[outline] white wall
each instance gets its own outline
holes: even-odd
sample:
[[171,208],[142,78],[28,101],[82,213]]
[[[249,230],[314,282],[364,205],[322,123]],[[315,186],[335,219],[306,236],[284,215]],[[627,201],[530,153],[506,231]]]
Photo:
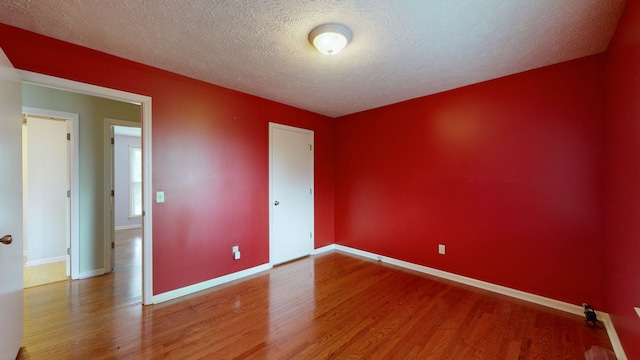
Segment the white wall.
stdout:
[[59,261],[65,261],[69,221],[68,214],[68,199],[66,195],[68,188],[68,157],[66,136],[67,132],[67,125],[65,121],[51,120],[29,117],[27,124],[23,129],[26,133],[26,155],[23,159],[26,170],[25,191],[25,229],[27,257],[27,265]]

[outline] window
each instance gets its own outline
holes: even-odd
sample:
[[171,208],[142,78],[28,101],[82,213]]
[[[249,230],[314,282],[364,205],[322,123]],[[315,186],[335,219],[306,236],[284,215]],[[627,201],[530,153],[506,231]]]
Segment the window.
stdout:
[[130,176],[130,217],[140,217],[142,214],[142,158],[141,147],[136,145],[129,145],[129,152]]

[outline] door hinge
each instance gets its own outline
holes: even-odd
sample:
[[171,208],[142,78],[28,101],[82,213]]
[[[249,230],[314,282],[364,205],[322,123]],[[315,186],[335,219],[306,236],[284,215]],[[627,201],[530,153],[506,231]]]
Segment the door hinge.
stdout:
[[111,190],[111,197],[114,197],[115,195],[114,190]]
[[67,254],[67,255],[71,255],[70,248],[67,248],[67,252],[66,250]]
[[312,193],[312,189],[310,187],[310,195],[314,194]]
[[310,143],[309,146],[310,151],[312,151],[312,146]]
[[70,141],[71,139],[71,134],[69,133],[67,133],[67,140]]
[[115,243],[113,242],[111,242],[111,248],[114,249],[115,247]]
[[70,189],[69,191],[68,189],[66,193],[68,198],[70,198],[71,193]]
[[310,233],[310,238],[313,238],[311,231]]
[[114,138],[111,138],[111,144],[113,145],[115,143]]

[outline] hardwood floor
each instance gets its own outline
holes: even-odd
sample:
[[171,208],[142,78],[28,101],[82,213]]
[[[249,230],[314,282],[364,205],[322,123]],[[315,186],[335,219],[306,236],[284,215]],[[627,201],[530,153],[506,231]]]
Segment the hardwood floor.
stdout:
[[33,266],[24,266],[23,281],[24,288],[33,287],[60,281],[65,281],[69,279],[66,275],[66,260],[61,262],[57,262],[44,264]]
[[496,294],[392,267],[388,265],[335,252],[302,259],[245,279],[171,301],[151,306],[141,306],[140,262],[127,260],[130,256],[140,258],[140,238],[130,234],[130,239],[117,240],[116,270],[111,274],[96,278],[51,284],[25,290],[25,338],[19,359],[310,359],[374,358],[379,359],[584,359],[584,354],[593,344],[611,349],[606,331],[587,327],[583,318]]

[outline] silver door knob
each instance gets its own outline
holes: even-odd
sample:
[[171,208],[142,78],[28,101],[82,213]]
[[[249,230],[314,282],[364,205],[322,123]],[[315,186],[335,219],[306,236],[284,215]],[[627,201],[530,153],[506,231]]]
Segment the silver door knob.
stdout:
[[279,205],[279,201],[275,201],[274,204],[275,206]]
[[1,243],[7,245],[11,244],[13,240],[12,236],[10,235],[4,235],[0,240]]

